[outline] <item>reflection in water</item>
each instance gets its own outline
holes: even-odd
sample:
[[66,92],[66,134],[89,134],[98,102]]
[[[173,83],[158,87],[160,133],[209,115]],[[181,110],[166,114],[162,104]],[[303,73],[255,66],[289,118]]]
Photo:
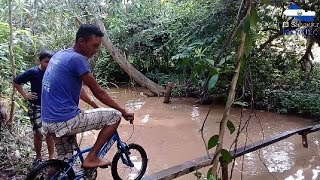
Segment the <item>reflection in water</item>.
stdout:
[[313,173],[312,180],[316,180],[319,175],[320,169],[319,171],[320,167],[318,166],[317,165],[317,169],[312,170]]
[[125,108],[132,109],[134,111],[140,110],[145,103],[146,102],[140,99],[136,99],[138,100],[128,100],[125,104]]
[[246,174],[250,174],[251,176],[256,175],[260,173],[261,169],[260,167],[255,165],[257,160],[256,158],[257,154],[258,153],[249,153],[245,155],[245,160],[244,173]]
[[145,124],[149,121],[150,114],[146,114],[141,121],[144,125]]
[[285,179],[286,180],[302,180],[306,178],[303,176],[303,170],[301,169],[299,170],[293,175],[292,175]]
[[266,160],[262,158],[261,156],[262,152],[262,149],[261,151],[257,151],[249,153],[243,156],[245,157],[243,171],[242,168],[242,159],[240,158],[236,159],[236,164],[235,169],[237,169],[237,171],[242,172],[242,174],[248,175],[248,177],[264,174],[266,170],[264,166],[259,164],[261,164],[261,161],[259,157],[259,154],[263,161],[264,163]]
[[264,159],[266,159],[266,164],[270,172],[282,172],[289,169],[294,166],[294,160],[293,162],[294,154],[294,148],[292,143],[290,142],[286,142],[286,140],[281,141],[281,142],[271,145],[267,147],[262,151]]
[[191,114],[192,120],[197,121],[199,121],[200,111],[199,112],[199,107],[198,106],[194,106],[193,105]]
[[[288,142],[288,140],[284,140],[261,149],[261,156],[262,160],[267,167],[270,172],[283,172],[289,170],[295,166],[295,151],[293,142]],[[261,160],[259,158],[258,151],[250,153],[245,155],[244,166],[242,173],[251,176],[262,174],[265,172],[265,167],[259,165],[257,164],[261,164]],[[302,175],[303,170],[298,170],[292,175],[287,178],[287,180],[299,180],[304,177]],[[242,159],[236,159],[236,169],[241,173],[242,163]]]

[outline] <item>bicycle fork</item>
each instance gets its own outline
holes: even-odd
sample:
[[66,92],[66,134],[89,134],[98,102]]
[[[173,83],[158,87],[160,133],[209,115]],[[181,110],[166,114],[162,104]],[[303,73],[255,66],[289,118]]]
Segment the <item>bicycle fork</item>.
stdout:
[[131,160],[129,155],[132,153],[129,152],[129,148],[125,143],[121,142],[117,142],[121,144],[118,144],[119,153],[121,153],[121,156],[120,156],[123,163],[124,164],[125,164],[130,167],[134,167],[134,165]]

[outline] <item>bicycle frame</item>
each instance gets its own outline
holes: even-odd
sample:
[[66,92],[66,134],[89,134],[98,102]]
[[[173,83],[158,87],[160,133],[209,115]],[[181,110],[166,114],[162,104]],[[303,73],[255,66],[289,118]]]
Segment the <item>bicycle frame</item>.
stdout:
[[[117,131],[113,134],[113,135],[111,139],[107,142],[105,144],[98,154],[99,157],[104,157],[116,141],[117,143],[118,150],[124,153],[126,157],[121,156],[123,163],[131,167],[133,167],[134,166],[129,157],[129,154],[127,148],[126,149],[127,145],[123,142],[122,142],[119,135]],[[84,148],[86,149],[81,150],[79,146],[77,144],[76,149],[77,153],[74,155],[72,157],[68,163],[69,165],[68,169],[65,172],[62,176],[65,176],[70,169],[74,166],[78,158],[77,158],[78,156],[82,164],[84,160],[83,155],[83,154],[87,153],[92,149],[92,145],[91,147]],[[84,172],[82,170],[82,173],[76,175],[75,180],[82,178],[84,176]]]

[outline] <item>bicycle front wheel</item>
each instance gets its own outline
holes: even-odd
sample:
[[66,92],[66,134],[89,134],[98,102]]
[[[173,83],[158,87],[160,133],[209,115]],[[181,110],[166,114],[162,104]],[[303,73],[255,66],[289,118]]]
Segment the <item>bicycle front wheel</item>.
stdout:
[[68,164],[60,160],[49,160],[40,164],[31,171],[27,176],[26,180],[53,180],[59,179],[68,180],[72,180],[76,177],[72,168],[68,171],[66,175],[64,175],[68,167]]
[[128,150],[127,150],[130,160],[133,163],[133,167],[130,167],[127,163],[127,158],[125,152],[121,151],[117,152],[112,161],[112,165],[111,169],[112,175],[115,180],[139,180],[142,178],[146,171],[148,159],[147,160],[147,155],[145,151],[140,145],[134,144],[129,144],[128,146]]

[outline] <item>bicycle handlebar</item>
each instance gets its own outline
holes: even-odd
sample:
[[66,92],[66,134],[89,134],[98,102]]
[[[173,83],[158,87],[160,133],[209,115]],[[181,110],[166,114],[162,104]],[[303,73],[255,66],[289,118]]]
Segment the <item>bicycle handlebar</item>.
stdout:
[[129,124],[133,124],[133,119],[132,118],[128,118],[127,122],[128,121],[131,123]]

